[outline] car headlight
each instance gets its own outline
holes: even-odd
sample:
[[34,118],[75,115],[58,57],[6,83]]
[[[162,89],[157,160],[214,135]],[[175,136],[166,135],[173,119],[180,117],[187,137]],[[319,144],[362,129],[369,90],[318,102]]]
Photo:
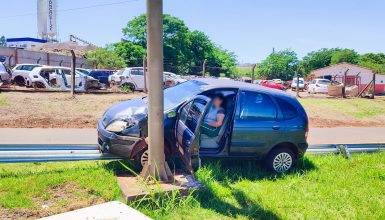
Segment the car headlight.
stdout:
[[135,124],[131,121],[116,120],[109,124],[106,128],[107,131],[114,132],[118,133],[123,131],[134,126]]

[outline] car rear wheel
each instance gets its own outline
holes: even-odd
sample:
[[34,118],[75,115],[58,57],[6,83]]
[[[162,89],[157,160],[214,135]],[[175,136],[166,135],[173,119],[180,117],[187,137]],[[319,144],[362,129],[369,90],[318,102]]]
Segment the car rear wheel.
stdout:
[[295,157],[293,152],[289,148],[283,147],[279,148],[277,148],[272,150],[266,158],[264,162],[266,168],[271,171],[279,173],[283,173],[289,171],[292,167],[295,161]]
[[20,76],[16,76],[18,77],[15,77],[14,81],[16,85],[21,86],[25,86],[26,84],[24,78]]

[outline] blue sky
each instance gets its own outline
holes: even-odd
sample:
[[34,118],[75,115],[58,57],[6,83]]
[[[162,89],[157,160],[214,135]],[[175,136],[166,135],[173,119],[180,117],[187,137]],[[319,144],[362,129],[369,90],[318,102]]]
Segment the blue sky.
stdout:
[[[380,0],[258,0],[164,0],[164,12],[182,19],[190,29],[203,31],[214,41],[224,48],[234,52],[238,57],[239,62],[258,62],[265,58],[271,52],[273,47],[277,50],[289,48],[297,52],[299,57],[303,57],[307,52],[325,47],[339,47],[355,49],[358,53],[375,52],[385,52],[385,1]],[[140,14],[145,12],[145,0],[134,0],[130,2],[121,4],[80,10],[64,11],[68,9],[83,7],[107,3],[119,2],[123,0],[58,0],[58,21],[59,39],[67,42],[69,34],[73,34],[101,46],[118,41],[122,38],[121,29],[129,20]],[[36,37],[37,33],[36,14],[36,0],[10,0],[2,2],[0,18],[0,34],[9,37]],[[12,16],[21,14],[31,14],[26,16]]]

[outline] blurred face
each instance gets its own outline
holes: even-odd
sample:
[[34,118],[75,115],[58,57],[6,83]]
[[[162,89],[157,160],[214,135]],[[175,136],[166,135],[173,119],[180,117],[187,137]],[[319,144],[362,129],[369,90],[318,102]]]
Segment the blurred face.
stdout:
[[213,101],[213,106],[218,107],[220,107],[223,101],[221,98],[216,97]]

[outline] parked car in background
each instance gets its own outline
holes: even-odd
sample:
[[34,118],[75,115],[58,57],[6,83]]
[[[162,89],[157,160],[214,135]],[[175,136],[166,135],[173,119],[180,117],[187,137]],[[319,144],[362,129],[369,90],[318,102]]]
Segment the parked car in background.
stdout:
[[[32,85],[34,88],[57,89],[66,90],[71,88],[71,80],[72,78],[71,73],[71,69],[66,67],[61,67],[44,66],[40,67],[35,67],[30,73],[30,77],[32,81]],[[76,72],[75,77],[75,89],[81,89],[85,90],[85,84],[87,76],[86,76],[79,72]],[[89,80],[93,80],[90,77]]]
[[91,70],[89,74],[88,75],[96,79],[101,83],[106,84],[104,85],[109,85],[109,76],[113,74],[113,71],[111,70]]
[[144,75],[144,71],[143,67],[134,67],[130,68],[126,68],[122,74],[123,77],[121,79],[120,86],[123,87],[128,87],[132,91],[144,90],[145,88]]
[[120,83],[124,77],[123,73],[125,72],[125,69],[123,69],[116,71],[116,72],[109,76],[108,80],[110,84],[120,84]]
[[308,93],[327,93],[328,91],[328,87],[330,83],[330,80],[326,79],[316,79],[312,80],[310,84],[309,84],[307,89]]
[[12,80],[16,85],[21,86],[25,86],[29,87],[32,86],[32,81],[30,77],[30,74],[33,69],[37,67],[41,67],[44,65],[34,64],[17,64],[12,70]]
[[282,86],[283,82],[281,79],[273,79],[273,81],[277,84],[281,84]]
[[166,80],[170,80],[174,81],[175,86],[176,85],[183,82],[186,82],[187,80],[181,77],[181,76],[174,73],[168,72],[164,72],[165,81]]
[[260,79],[256,79],[256,81],[255,79],[253,83],[259,85],[265,80]]
[[261,82],[260,85],[265,87],[281,90],[286,90],[286,87],[281,84],[278,84],[273,81],[273,80],[265,80]]
[[304,91],[305,87],[305,82],[304,78],[298,78],[300,79],[294,78],[293,79],[291,84],[291,88],[293,91],[296,90],[297,86],[297,81],[299,81],[298,86],[298,87],[300,91]]
[[2,62],[0,60],[0,83],[10,83],[11,81],[12,75],[11,70],[8,69],[6,65]]
[[91,71],[90,69],[80,68],[76,68],[77,71],[82,73],[86,75],[89,75]]
[[[191,171],[190,162],[197,165],[200,157],[232,158],[241,159],[258,159],[263,160],[266,167],[270,170],[278,172],[284,172],[289,170],[298,158],[304,155],[307,148],[308,120],[306,112],[296,98],[284,92],[247,83],[209,78],[202,78],[189,81],[164,90],[164,100],[165,150],[166,158],[170,159],[177,154]],[[99,145],[102,151],[135,160],[138,165],[144,165],[148,160],[148,151],[145,139],[148,135],[148,99],[145,97],[122,102],[114,105],[105,112],[97,125]],[[201,133],[203,128],[209,129],[202,122],[212,105],[212,99],[219,95],[224,97],[222,105],[225,115],[222,126],[213,128],[216,132],[209,144],[201,142],[203,137]]]

